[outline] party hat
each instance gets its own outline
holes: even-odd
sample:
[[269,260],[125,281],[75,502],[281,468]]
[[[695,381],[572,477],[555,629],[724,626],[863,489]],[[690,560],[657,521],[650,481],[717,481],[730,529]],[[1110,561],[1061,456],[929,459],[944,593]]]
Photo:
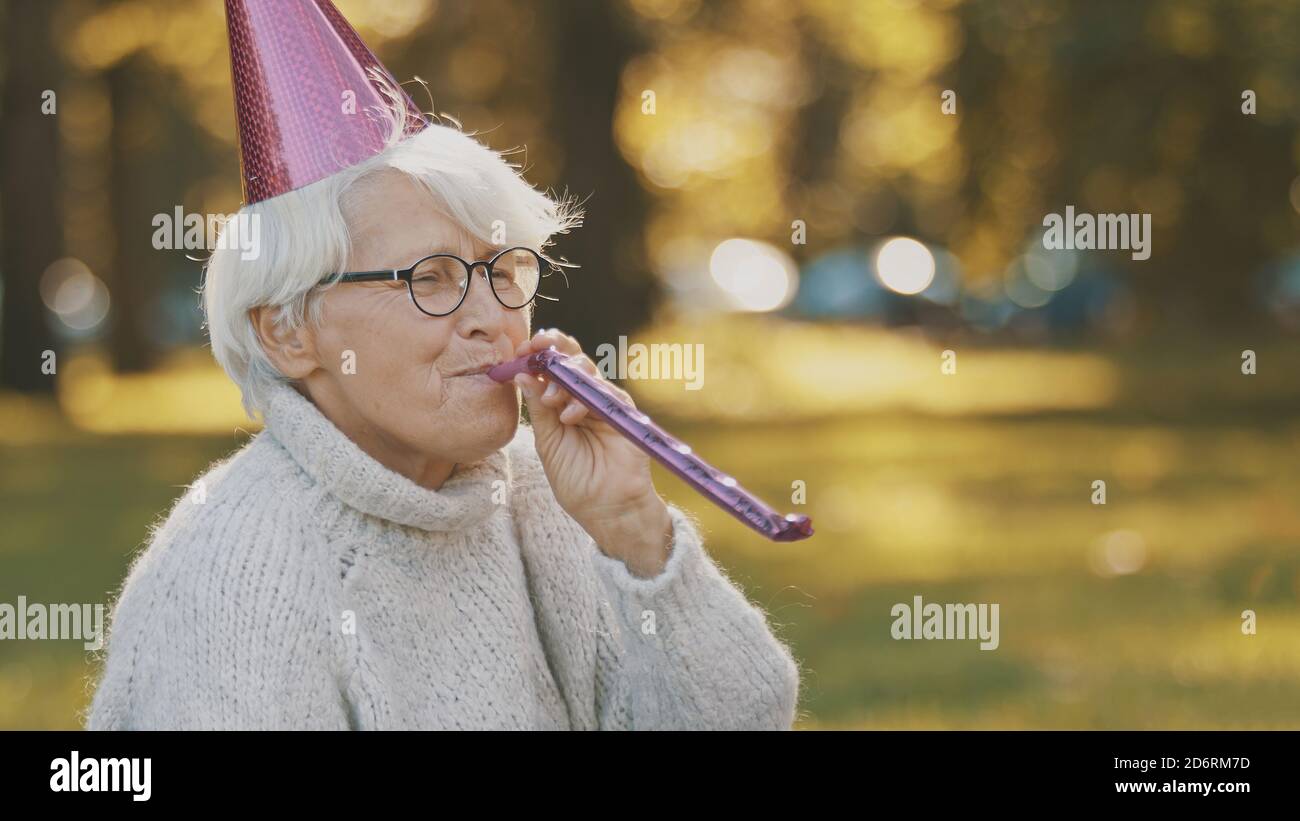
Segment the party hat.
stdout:
[[408,111],[403,133],[416,134],[429,122],[329,0],[225,0],[239,140],[244,203],[256,203],[331,176],[382,151],[392,123],[378,112],[393,106],[382,90],[387,82],[389,95],[401,94]]

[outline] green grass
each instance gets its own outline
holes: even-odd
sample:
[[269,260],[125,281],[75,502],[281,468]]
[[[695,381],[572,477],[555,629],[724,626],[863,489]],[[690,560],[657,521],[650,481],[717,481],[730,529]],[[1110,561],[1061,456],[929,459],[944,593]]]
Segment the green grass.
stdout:
[[[946,420],[877,417],[822,425],[803,437],[809,457],[769,447],[789,432],[680,426],[678,433],[711,460],[731,466],[746,485],[786,510],[787,478],[808,477],[808,510],[819,530],[811,541],[779,546],[756,540],[664,478],[674,497],[701,515],[715,555],[769,614],[804,666],[803,727],[1009,727],[1062,728],[1300,727],[1300,704],[1291,695],[1300,683],[1300,471],[1300,425],[1251,430],[1233,423],[1161,426],[1103,418]],[[892,640],[890,608],[917,595],[927,602],[999,603],[1001,645],[982,652],[976,642]],[[1117,530],[1135,530],[1145,546],[1139,571],[1109,577],[1098,572],[1098,537]],[[1108,479],[1107,505],[1090,502],[1092,479]],[[1257,611],[1258,635],[1241,634],[1241,611]]]
[[[0,601],[16,605],[19,594],[29,602],[106,603],[119,587],[132,554],[145,542],[149,526],[160,518],[183,489],[207,464],[238,445],[235,437],[105,437],[71,434],[31,445],[0,444],[0,523]],[[0,641],[0,728],[76,728],[76,713],[89,704],[88,681],[93,669],[80,641]]]

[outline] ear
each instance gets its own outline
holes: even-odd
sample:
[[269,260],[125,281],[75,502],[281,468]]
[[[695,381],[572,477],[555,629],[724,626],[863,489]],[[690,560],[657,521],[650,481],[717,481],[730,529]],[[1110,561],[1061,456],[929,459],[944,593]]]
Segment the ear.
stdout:
[[274,307],[260,306],[249,310],[249,316],[263,350],[282,375],[291,379],[303,379],[319,367],[313,330],[306,324],[298,328],[286,327],[275,321],[280,309]]

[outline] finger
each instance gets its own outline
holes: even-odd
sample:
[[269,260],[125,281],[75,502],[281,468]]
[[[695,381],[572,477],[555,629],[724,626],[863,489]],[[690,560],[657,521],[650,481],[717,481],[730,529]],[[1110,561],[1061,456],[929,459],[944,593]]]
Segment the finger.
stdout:
[[544,341],[549,329],[539,328],[532,336],[517,345],[515,349],[515,357],[522,356],[540,350],[544,350],[551,343]]
[[[574,397],[557,382],[552,381],[543,392],[540,400],[542,404],[558,411],[560,422],[567,424],[574,424],[589,416],[590,409],[583,403]],[[612,389],[612,385],[603,386]]]
[[589,411],[586,405],[572,395],[556,381],[550,381],[547,387],[542,393],[541,402],[545,405],[557,410],[559,420],[566,424],[575,424],[587,416]]
[[531,425],[538,436],[545,440],[551,436],[560,424],[557,410],[541,400],[543,385],[540,380],[530,374],[517,374],[514,379],[515,384],[520,388],[527,406]]
[[513,381],[516,386],[519,387],[525,399],[531,400],[535,398],[540,399],[541,392],[545,389],[545,385],[538,376],[528,373],[519,373],[514,376]]
[[603,381],[604,377],[592,359],[584,353],[569,356],[565,364],[575,368],[595,378],[599,381]]
[[560,408],[572,399],[568,392],[562,388],[559,384],[551,380],[547,380],[547,385],[542,394],[541,400],[543,404],[553,408]]
[[572,336],[556,329],[548,329],[547,334],[555,340],[553,344],[555,344],[558,350],[572,356],[582,355],[583,351],[579,342]]
[[559,418],[562,423],[571,425],[576,424],[584,419],[588,414],[588,408],[584,405],[576,400],[571,400],[561,413]]
[[555,329],[548,329],[537,332],[530,342],[531,350],[535,351],[544,350],[553,345],[557,351],[570,356],[581,354],[582,350],[576,339]]

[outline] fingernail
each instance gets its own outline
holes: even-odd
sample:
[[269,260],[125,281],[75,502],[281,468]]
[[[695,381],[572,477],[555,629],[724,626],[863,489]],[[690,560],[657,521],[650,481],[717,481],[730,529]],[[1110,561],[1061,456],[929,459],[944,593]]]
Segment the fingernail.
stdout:
[[544,393],[544,398],[549,398],[555,395],[558,390],[557,383],[551,382]]

